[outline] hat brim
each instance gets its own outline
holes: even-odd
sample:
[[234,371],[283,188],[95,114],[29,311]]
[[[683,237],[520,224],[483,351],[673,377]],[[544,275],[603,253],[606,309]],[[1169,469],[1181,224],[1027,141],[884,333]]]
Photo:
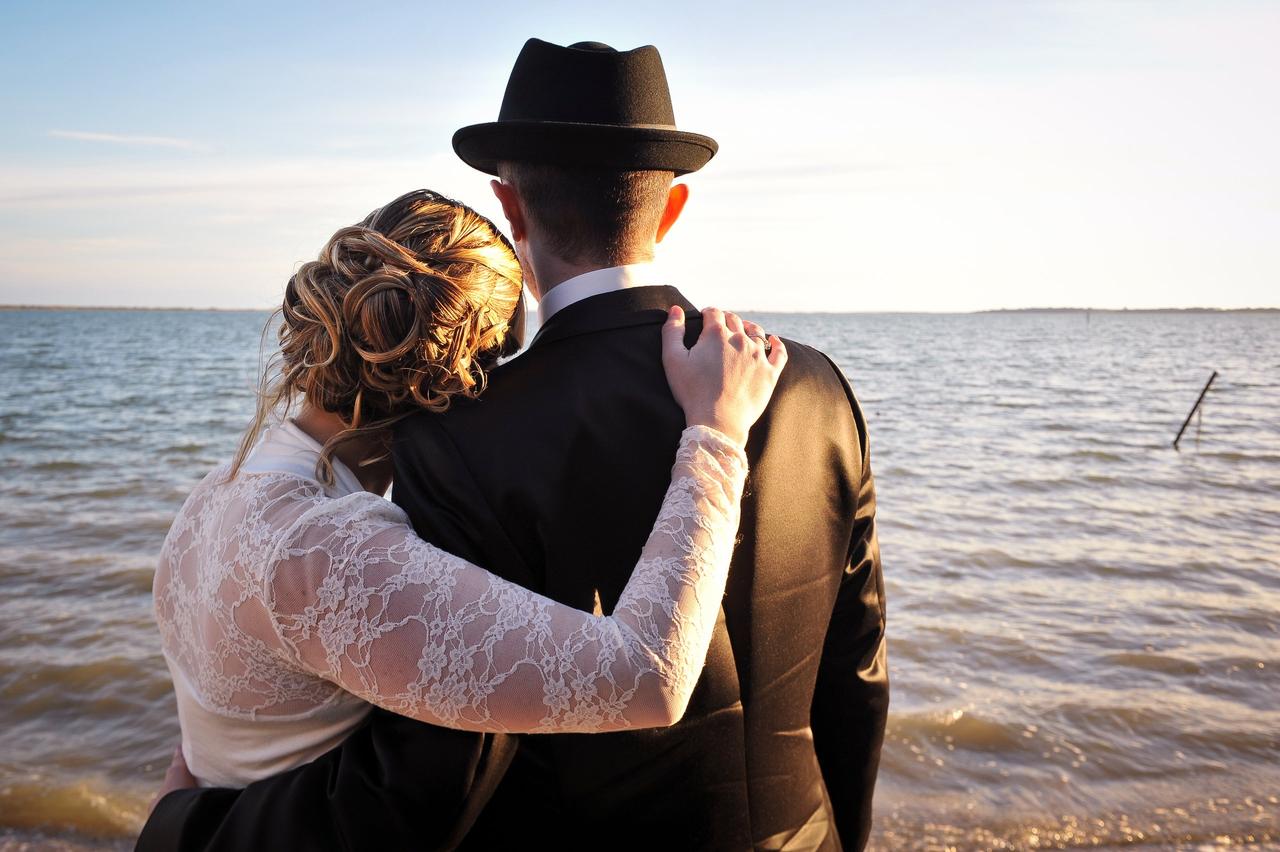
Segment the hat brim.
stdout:
[[678,176],[700,170],[718,151],[718,143],[708,136],[666,128],[532,121],[500,121],[467,126],[456,131],[452,141],[455,152],[467,164],[485,173],[496,175],[498,163],[503,161],[534,162],[625,170],[671,170]]

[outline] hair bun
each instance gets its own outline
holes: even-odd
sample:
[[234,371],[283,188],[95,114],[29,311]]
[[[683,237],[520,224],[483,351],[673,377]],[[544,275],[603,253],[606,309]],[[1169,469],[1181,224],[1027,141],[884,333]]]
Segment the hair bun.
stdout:
[[368,275],[348,290],[344,298],[342,310],[355,351],[363,359],[378,364],[384,364],[411,353],[422,336],[423,317],[418,305],[413,281],[406,275],[384,271]]
[[[289,281],[281,311],[278,376],[264,380],[253,437],[271,412],[301,394],[308,402],[341,417],[350,427],[329,444],[386,427],[419,408],[443,412],[455,396],[474,397],[486,386],[486,369],[496,361],[522,293],[522,271],[511,247],[492,222],[464,205],[425,190],[411,192],[369,215],[361,224],[338,229],[315,261],[303,264]],[[327,469],[332,446],[326,445],[321,466]]]

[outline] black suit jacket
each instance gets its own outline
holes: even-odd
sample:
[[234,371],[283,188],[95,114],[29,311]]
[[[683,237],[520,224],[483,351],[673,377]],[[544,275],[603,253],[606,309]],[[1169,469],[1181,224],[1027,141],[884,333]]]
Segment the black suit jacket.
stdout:
[[[817,350],[787,340],[789,360],[769,408],[752,430],[747,450],[751,466],[728,588],[701,679],[682,721],[669,728],[605,734],[502,736],[444,730],[379,711],[341,746],[311,764],[237,791],[179,791],[162,800],[139,841],[139,849],[325,848],[330,849],[512,848],[829,849],[861,849],[870,829],[872,796],[888,703],[883,586],[874,521],[874,493],[863,414],[841,372]],[[660,360],[660,327],[672,303],[695,309],[672,287],[643,287],[597,296],[566,307],[542,329],[528,352],[494,371],[483,399],[403,421],[397,431],[395,497],[422,536],[509,579],[579,608],[611,610],[631,573],[665,492],[684,416],[670,395]],[[691,316],[690,343],[699,327]]]

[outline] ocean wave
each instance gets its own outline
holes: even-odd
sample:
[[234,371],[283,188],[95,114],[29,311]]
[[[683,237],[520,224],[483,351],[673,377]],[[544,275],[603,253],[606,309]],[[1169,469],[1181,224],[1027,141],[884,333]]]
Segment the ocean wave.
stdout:
[[180,455],[194,455],[202,453],[208,449],[207,445],[201,443],[187,442],[174,444],[163,447],[162,452]]
[[1269,844],[1280,842],[1280,799],[1269,793],[1221,795],[1221,791],[1185,790],[1179,796],[1161,797],[1120,811],[1113,806],[1094,810],[1066,807],[1051,815],[1012,814],[962,797],[939,803],[929,810],[910,805],[879,811],[871,846],[889,852],[956,850],[1022,850],[1091,848],[1198,849],[1207,850],[1234,846],[1273,849]]
[[955,709],[924,713],[897,714],[891,716],[887,729],[887,735],[906,741],[925,740],[941,740],[958,748],[964,748],[980,751],[1016,751],[1024,748],[1022,735],[1025,727],[982,717],[972,711]]
[[90,469],[90,465],[84,462],[65,459],[44,461],[31,464],[28,469],[35,472],[46,473],[66,472]]
[[[1280,789],[1280,778],[1265,773],[1280,751],[1280,658],[1277,654],[1280,439],[1275,427],[1280,341],[1275,316],[1097,316],[1082,350],[1078,317],[781,316],[767,322],[836,355],[856,380],[870,429],[886,585],[893,703],[880,776],[882,807],[875,848],[924,848],[930,839],[964,848],[1027,848],[1075,842],[1172,844],[1178,837],[1247,839],[1234,821],[1251,792]],[[0,449],[5,477],[0,517],[0,788],[29,781],[32,769],[66,801],[51,824],[73,829],[85,792],[55,773],[102,773],[129,790],[138,764],[166,753],[175,731],[171,690],[150,611],[150,587],[159,544],[189,489],[233,448],[250,411],[262,315],[114,315],[111,329],[49,311],[34,332],[27,314],[0,336],[0,356],[22,364],[30,345],[42,346],[52,362],[95,351],[95,382],[116,405],[112,418],[88,417],[73,384],[35,378],[31,387],[0,390]],[[1191,430],[1176,454],[1169,445],[1212,361],[1231,379],[1208,396],[1199,443]],[[1150,805],[1182,804],[1210,788],[1232,798],[1223,812],[1186,807],[1193,825],[1179,836]],[[211,344],[194,354],[183,343],[197,336]]]
[[77,712],[87,717],[118,718],[125,711],[135,711],[144,706],[154,693],[164,694],[170,687],[168,670],[159,654],[146,658],[124,657],[90,657],[84,660],[66,661],[74,653],[62,652],[58,661],[44,662],[28,657],[0,660],[0,682],[6,702],[6,715],[13,720],[37,719],[44,713],[66,708],[68,699],[74,696]]
[[144,822],[149,801],[147,790],[140,785],[129,787],[102,776],[81,777],[71,780],[47,777],[34,773],[25,777],[0,779],[0,828],[46,832],[73,831],[86,838],[117,839],[135,837]]
[[1099,661],[1105,664],[1148,671],[1170,674],[1197,675],[1203,672],[1202,667],[1193,661],[1171,656],[1152,653],[1113,653],[1100,656]]

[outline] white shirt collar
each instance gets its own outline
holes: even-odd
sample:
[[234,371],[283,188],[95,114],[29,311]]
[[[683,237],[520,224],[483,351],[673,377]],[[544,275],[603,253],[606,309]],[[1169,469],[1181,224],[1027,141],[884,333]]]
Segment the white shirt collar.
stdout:
[[656,264],[652,262],[642,262],[593,270],[563,281],[547,292],[539,302],[539,322],[543,325],[555,314],[572,304],[590,297],[631,287],[656,285],[662,283],[659,278],[660,273]]
[[[322,445],[296,425],[292,419],[287,419],[282,422],[268,427],[242,466],[242,470],[252,473],[269,472],[286,472],[316,481],[316,464],[322,450]],[[359,480],[351,470],[336,457],[331,456],[335,484],[324,489],[330,497],[344,496],[364,490]]]

